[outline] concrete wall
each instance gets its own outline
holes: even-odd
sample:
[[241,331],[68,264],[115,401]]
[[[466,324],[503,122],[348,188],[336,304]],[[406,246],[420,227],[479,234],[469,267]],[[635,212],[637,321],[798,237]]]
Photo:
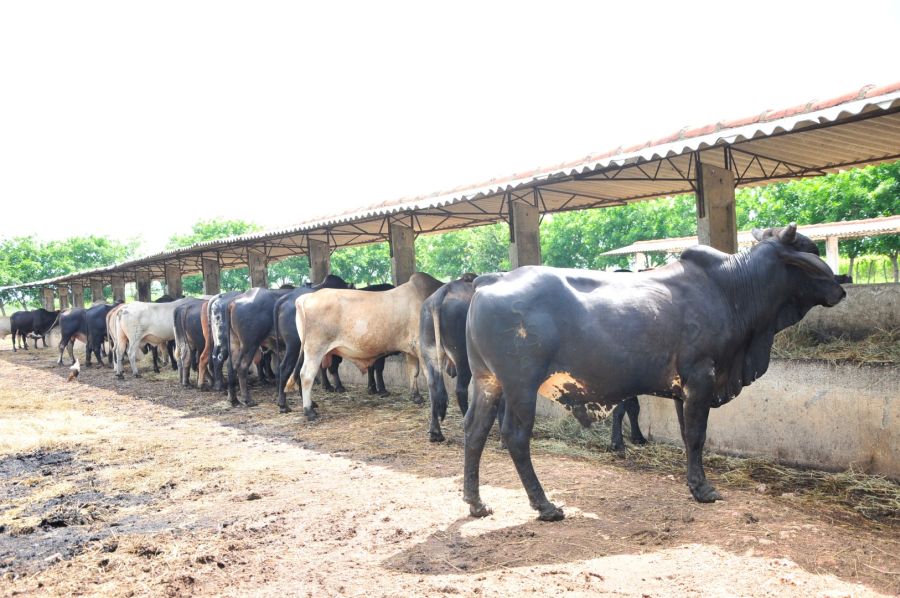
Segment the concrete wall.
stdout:
[[[900,479],[900,365],[836,365],[821,361],[773,360],[767,373],[729,403],[711,413],[706,446],[716,451],[744,456],[763,456],[784,463],[830,470],[856,469]],[[671,400],[654,397],[641,397],[641,428],[650,439],[681,444],[677,418]]]
[[[832,470],[854,469],[885,475],[900,480],[900,365],[838,365],[817,361],[773,359],[768,372],[729,403],[711,413],[706,446],[715,451],[743,456],[761,456],[783,463]],[[641,428],[650,439],[682,445],[673,400],[654,397],[641,397]],[[385,384],[393,393],[407,393],[403,362],[399,357],[388,358],[385,370]],[[572,417],[561,405],[539,397],[538,415],[545,417]],[[342,381],[352,384],[365,384],[366,379],[353,364],[345,362],[341,368]],[[455,381],[445,376],[452,408],[456,409],[453,391]],[[420,377],[420,388],[425,395],[427,387],[424,375]]]
[[841,303],[831,308],[817,307],[812,309],[798,325],[800,328],[812,331],[824,337],[845,336],[856,339],[862,338],[881,329],[900,329],[900,284],[894,283],[865,285],[843,285],[848,295]]

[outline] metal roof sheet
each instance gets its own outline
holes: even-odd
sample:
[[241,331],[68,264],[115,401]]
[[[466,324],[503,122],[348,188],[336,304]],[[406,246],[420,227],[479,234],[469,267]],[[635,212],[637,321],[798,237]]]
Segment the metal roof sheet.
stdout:
[[[848,221],[807,225],[798,226],[798,231],[815,241],[821,241],[830,236],[835,236],[843,239],[892,234],[900,234],[900,215],[894,215],[885,217]],[[602,254],[608,256],[658,252],[678,253],[689,247],[699,244],[697,236],[682,237],[639,241],[627,246],[608,251]],[[738,236],[738,244],[742,246],[750,246],[754,241],[751,231],[739,231]]]
[[387,240],[389,222],[401,222],[421,234],[448,231],[505,220],[509,200],[530,201],[544,213],[610,206],[646,199],[693,192],[698,161],[732,170],[740,187],[829,173],[850,167],[900,159],[900,82],[882,87],[867,86],[857,91],[824,101],[813,101],[782,110],[768,110],[754,116],[683,129],[661,138],[564,163],[417,197],[403,198],[304,222],[285,228],[204,242],[143,257],[112,266],[15,286],[38,286],[100,278],[107,280],[111,274],[147,271],[153,276],[162,276],[165,264],[177,264],[186,275],[201,271],[201,258],[216,258],[224,269],[246,265],[249,248],[264,252],[270,262],[307,252],[309,238],[328,242],[333,249]]

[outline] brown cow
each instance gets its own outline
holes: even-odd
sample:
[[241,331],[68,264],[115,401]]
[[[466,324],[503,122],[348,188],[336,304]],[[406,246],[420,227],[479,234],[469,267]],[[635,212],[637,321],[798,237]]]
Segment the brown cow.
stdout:
[[[413,402],[419,403],[423,401],[418,389],[417,377],[419,372],[419,321],[422,303],[443,284],[426,273],[414,273],[408,282],[393,289],[377,293],[358,290],[324,289],[298,297],[296,301],[296,325],[302,343],[303,361],[300,377],[305,414],[310,421],[318,417],[311,400],[312,385],[321,364],[329,365],[331,355],[338,355],[358,366],[363,372],[381,356],[396,352],[405,353]],[[296,373],[288,380],[286,391],[296,388]]]

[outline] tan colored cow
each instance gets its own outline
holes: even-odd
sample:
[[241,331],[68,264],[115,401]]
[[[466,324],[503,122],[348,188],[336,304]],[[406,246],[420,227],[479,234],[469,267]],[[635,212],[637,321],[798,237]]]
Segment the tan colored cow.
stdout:
[[[419,370],[419,321],[422,303],[443,284],[426,273],[414,273],[408,282],[390,290],[376,293],[359,290],[335,289],[321,289],[316,292],[300,296],[296,300],[296,325],[302,343],[303,361],[300,378],[305,416],[312,421],[317,417],[311,398],[311,387],[321,364],[328,365],[331,356],[336,355],[352,362],[364,371],[381,356],[398,352],[405,354],[413,402],[422,402],[417,381]],[[296,389],[295,373],[288,381],[285,390]]]

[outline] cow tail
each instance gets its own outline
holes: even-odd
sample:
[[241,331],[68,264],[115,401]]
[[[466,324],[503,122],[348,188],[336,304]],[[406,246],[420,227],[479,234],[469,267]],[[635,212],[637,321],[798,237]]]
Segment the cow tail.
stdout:
[[440,328],[440,315],[439,302],[435,301],[430,305],[430,307],[435,337],[436,363],[437,375],[443,376],[443,349]]
[[[305,313],[303,310],[303,301],[296,301],[296,314],[295,319],[297,324],[298,336],[301,342],[301,351],[298,359],[303,359],[303,324],[305,320]],[[297,376],[297,368],[296,366],[292,368],[291,376],[288,379],[284,387],[285,392],[291,392],[297,389],[298,385]]]
[[278,370],[277,374],[278,380],[278,387],[279,389],[283,388],[282,372],[280,350],[280,326],[278,314],[279,314],[279,308],[285,297],[282,297],[275,301],[273,309],[273,317],[275,337],[275,357]]

